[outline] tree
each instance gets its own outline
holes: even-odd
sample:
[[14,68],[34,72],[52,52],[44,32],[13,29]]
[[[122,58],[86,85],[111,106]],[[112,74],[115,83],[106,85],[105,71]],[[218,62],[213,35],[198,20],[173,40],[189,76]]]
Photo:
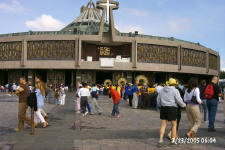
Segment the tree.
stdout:
[[220,79],[225,79],[225,71],[221,71],[220,74]]

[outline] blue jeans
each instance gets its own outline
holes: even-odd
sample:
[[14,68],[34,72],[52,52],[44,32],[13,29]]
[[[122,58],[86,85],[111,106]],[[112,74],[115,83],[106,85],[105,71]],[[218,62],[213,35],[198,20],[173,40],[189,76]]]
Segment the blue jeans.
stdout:
[[142,107],[142,103],[141,96],[138,96],[138,107],[141,108]]
[[208,120],[207,117],[208,110],[207,107],[207,100],[205,99],[202,100],[203,104],[201,106],[203,110],[204,115],[204,119],[202,120],[206,121]]
[[118,104],[114,104],[113,106],[112,115],[113,116],[117,115],[115,114],[119,115],[120,114],[119,109],[119,101]]
[[214,124],[216,116],[217,109],[218,103],[219,102],[215,99],[210,99],[212,100],[207,100],[207,104],[208,112],[209,123],[208,128],[214,128]]
[[87,106],[88,112],[91,113],[91,108],[89,103],[88,100],[86,104]]

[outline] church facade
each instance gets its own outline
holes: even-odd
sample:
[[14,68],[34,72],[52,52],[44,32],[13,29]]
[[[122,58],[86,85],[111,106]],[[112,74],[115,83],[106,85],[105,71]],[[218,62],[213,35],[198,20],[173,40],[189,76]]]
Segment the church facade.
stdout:
[[59,31],[32,31],[20,33],[4,34],[0,34],[0,82],[17,82],[20,75],[26,76],[29,82],[33,83],[35,75],[41,75],[44,81],[49,84],[57,86],[62,83],[68,85],[74,85],[78,82],[86,81],[92,83],[97,83],[101,84],[107,79],[116,84],[121,78],[125,78],[129,82],[134,82],[139,75],[143,75],[148,79],[149,83],[160,82],[164,82],[170,77],[175,77],[181,80],[185,80],[193,75],[202,78],[209,78],[214,75],[218,75],[220,71],[220,58],[219,53],[198,43],[194,43],[173,38],[160,37],[147,35],[142,35],[137,32],[133,33],[122,33],[117,30],[114,25],[114,20],[113,11],[119,8],[119,3],[112,0],[101,0],[95,5],[91,0],[86,6],[82,6],[80,16],[67,26]]

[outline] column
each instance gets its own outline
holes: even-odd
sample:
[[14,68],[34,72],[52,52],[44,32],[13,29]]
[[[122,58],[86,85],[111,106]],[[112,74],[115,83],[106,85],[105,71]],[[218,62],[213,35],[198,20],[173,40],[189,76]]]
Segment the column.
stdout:
[[78,71],[76,73],[76,87],[79,82],[80,84],[82,80],[81,79],[81,73],[82,72]]
[[220,68],[221,70],[220,61],[220,55],[218,55],[217,58],[217,64],[218,76],[220,73]]
[[133,81],[132,76],[132,72],[128,72],[130,73],[127,73],[127,81],[128,83],[132,83],[132,79]]
[[81,51],[82,47],[82,41],[80,39],[79,41],[78,44],[79,42],[78,47],[78,65],[76,66],[80,67],[81,63],[82,49]]
[[178,46],[177,57],[178,71],[181,71],[182,67],[181,69],[181,49],[182,49],[181,45]]
[[206,72],[208,75],[209,71],[209,50],[207,50],[206,55]]
[[27,41],[26,40],[22,40],[22,49],[21,62],[21,66],[24,67],[26,65],[27,61]]
[[28,70],[28,83],[31,83],[32,86],[34,86],[34,78],[35,78],[33,74],[34,74],[32,70]]
[[79,40],[80,39],[76,38],[75,43],[75,67],[79,66],[79,59],[78,61],[79,57]]
[[137,66],[137,42],[138,41],[134,40],[132,42],[132,58],[133,68],[136,68]]

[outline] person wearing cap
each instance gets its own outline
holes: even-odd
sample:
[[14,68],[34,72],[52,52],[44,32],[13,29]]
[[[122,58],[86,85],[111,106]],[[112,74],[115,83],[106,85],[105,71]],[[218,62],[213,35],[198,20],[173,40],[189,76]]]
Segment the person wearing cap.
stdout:
[[183,101],[179,92],[175,87],[177,83],[177,82],[174,78],[170,78],[168,82],[166,83],[167,85],[162,90],[161,89],[157,98],[157,102],[158,106],[160,109],[160,118],[162,122],[161,124],[160,135],[160,139],[158,145],[159,147],[163,146],[163,139],[165,131],[167,124],[168,121],[171,122],[172,126],[171,145],[175,145],[177,144],[175,141],[176,133],[177,121],[177,109],[178,105],[182,107],[186,107],[186,105]]

